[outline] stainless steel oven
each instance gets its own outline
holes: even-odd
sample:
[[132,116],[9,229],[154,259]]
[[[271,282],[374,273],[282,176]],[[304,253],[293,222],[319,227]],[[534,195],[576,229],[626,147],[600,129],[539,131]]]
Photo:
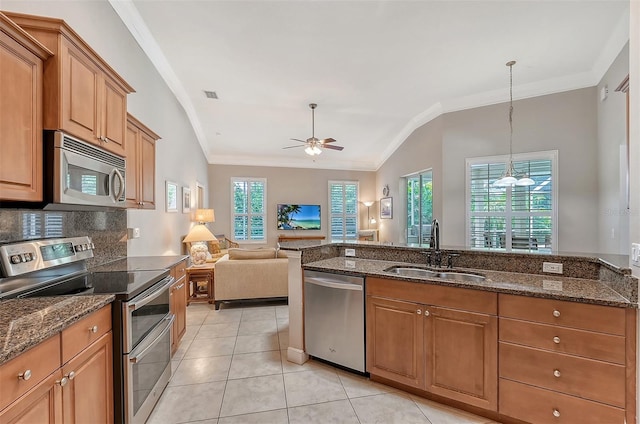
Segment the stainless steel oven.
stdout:
[[125,423],[144,423],[148,417],[171,376],[171,335],[170,330],[175,316],[169,312],[170,285],[174,282],[173,277],[168,276],[149,289],[129,301],[122,302],[121,311],[123,318],[123,372],[125,392],[124,397]]

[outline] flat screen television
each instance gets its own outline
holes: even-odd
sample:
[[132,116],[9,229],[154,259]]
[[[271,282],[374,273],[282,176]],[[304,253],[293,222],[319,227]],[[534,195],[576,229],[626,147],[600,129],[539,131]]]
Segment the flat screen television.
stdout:
[[283,204],[277,204],[277,229],[282,230],[321,230],[321,214],[320,205]]

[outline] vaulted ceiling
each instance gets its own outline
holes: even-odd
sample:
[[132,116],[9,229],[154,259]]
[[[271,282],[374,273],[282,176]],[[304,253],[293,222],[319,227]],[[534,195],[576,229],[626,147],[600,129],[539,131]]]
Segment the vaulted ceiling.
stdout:
[[[629,38],[629,0],[521,1],[517,0],[433,1],[305,1],[109,0],[118,14],[159,70],[186,111],[209,163],[215,163],[376,170],[413,130],[442,113],[508,100],[509,73],[505,63],[514,59],[514,99],[596,85]],[[318,103],[315,116],[315,135],[319,138],[332,137],[345,147],[343,151],[325,150],[320,156],[306,156],[303,148],[281,149],[296,144],[289,139],[312,137],[310,103]],[[219,99],[208,99],[204,91],[215,91]]]

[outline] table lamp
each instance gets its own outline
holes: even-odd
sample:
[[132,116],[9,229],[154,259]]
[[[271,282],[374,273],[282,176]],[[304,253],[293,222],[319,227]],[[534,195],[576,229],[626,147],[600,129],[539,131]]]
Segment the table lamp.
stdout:
[[189,232],[187,236],[183,239],[183,243],[191,243],[190,253],[192,265],[197,266],[201,266],[205,264],[208,257],[210,256],[208,246],[208,242],[217,242],[217,239],[206,226],[206,222],[215,222],[214,209],[197,209],[195,215],[195,220],[197,223]]

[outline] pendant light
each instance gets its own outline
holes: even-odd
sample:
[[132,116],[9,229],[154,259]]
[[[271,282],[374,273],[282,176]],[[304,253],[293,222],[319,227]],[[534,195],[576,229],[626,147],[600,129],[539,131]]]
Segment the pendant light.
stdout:
[[510,94],[509,117],[510,136],[509,137],[509,163],[506,171],[501,178],[495,181],[493,185],[497,187],[529,186],[535,184],[534,180],[525,175],[519,176],[515,171],[513,163],[513,155],[512,151],[513,139],[513,92],[512,71],[513,65],[515,65],[517,61],[510,61],[505,64],[509,67],[510,73]]

